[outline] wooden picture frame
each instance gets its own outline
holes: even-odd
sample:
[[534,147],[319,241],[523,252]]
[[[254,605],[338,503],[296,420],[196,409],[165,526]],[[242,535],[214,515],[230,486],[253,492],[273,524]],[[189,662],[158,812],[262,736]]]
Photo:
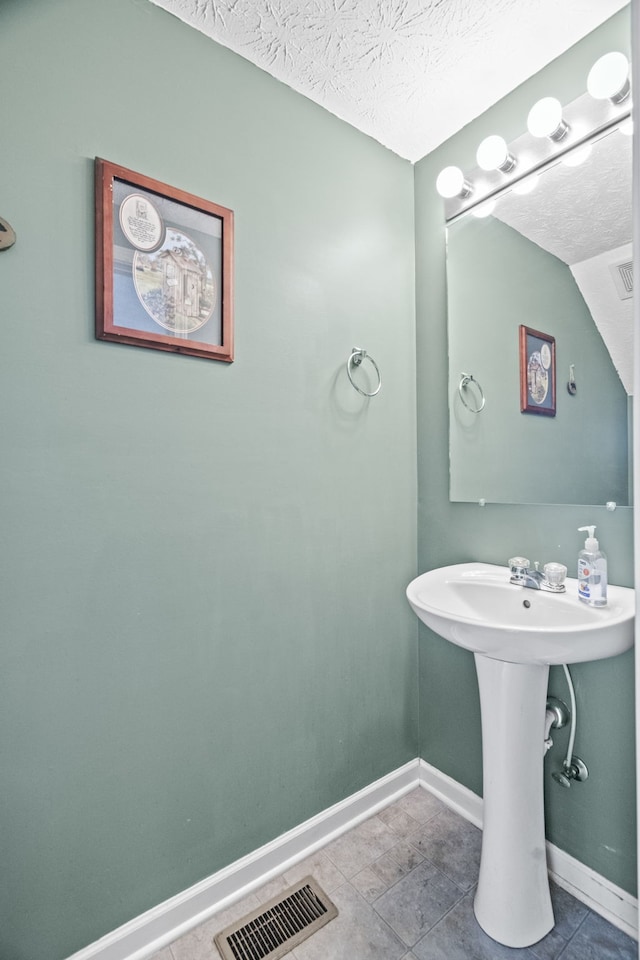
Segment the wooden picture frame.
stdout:
[[103,159],[95,158],[96,269],[96,335],[98,339],[228,362],[233,362],[233,211]]
[[555,417],[556,413],[556,362],[555,337],[520,324],[519,331],[520,392],[520,412]]

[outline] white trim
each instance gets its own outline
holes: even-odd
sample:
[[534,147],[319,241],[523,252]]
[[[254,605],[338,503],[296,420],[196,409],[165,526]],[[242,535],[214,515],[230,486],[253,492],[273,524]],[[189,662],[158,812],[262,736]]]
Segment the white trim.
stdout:
[[[631,937],[638,940],[638,902],[636,898],[547,840],[547,858],[550,877],[559,885],[584,904]],[[419,760],[420,784],[478,827],[482,828],[482,799],[467,788],[424,761]]]
[[421,785],[441,800],[452,809],[474,824],[478,828],[482,829],[482,798],[464,786],[425,761],[420,758],[419,763],[419,781]]
[[550,877],[560,886],[587,906],[634,939],[638,940],[638,903],[637,899],[565,852],[547,841],[547,857]]
[[[145,960],[182,935],[319,849],[417,786],[426,789],[478,827],[482,828],[482,799],[467,788],[424,761],[415,759],[246,856],[132,920],[74,954],[67,960]],[[564,889],[627,934],[637,939],[638,905],[635,898],[549,842],[547,846],[550,875]]]
[[419,761],[415,759],[230,865],[132,920],[72,955],[68,960],[145,960],[182,935],[315,851],[416,787],[419,782]]

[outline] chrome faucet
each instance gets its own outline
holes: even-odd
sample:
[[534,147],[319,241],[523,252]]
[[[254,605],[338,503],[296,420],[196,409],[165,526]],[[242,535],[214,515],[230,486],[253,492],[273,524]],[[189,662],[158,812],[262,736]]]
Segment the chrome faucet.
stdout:
[[565,592],[566,588],[564,582],[567,572],[566,566],[553,562],[545,564],[542,572],[538,569],[539,563],[535,561],[534,570],[530,568],[529,559],[522,557],[514,557],[509,560],[510,575],[510,583],[528,588],[558,593]]

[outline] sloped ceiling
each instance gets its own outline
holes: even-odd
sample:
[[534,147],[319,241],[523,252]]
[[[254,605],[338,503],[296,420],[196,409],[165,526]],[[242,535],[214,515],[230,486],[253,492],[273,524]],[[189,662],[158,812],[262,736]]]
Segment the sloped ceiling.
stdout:
[[610,266],[631,260],[632,220],[632,138],[616,130],[594,142],[585,160],[577,166],[568,166],[561,162],[544,171],[537,179],[536,189],[525,195],[507,193],[500,198],[493,215],[564,262],[570,267],[627,393],[633,394],[633,330],[632,299],[620,299]]
[[388,0],[150,0],[188,24],[237,53],[408,160],[417,161],[624,6],[628,0]]
[[605,344],[622,383],[628,395],[634,395],[634,366],[633,361],[634,347],[633,299],[621,299],[616,289],[612,269],[618,264],[631,261],[632,255],[632,244],[627,244],[571,266],[571,270]]
[[525,195],[509,193],[501,197],[494,215],[549,252],[569,265],[592,258],[603,252],[630,242],[632,238],[632,138],[616,130],[594,143],[586,159],[578,166],[568,166],[561,162],[546,170],[538,177],[535,190]]

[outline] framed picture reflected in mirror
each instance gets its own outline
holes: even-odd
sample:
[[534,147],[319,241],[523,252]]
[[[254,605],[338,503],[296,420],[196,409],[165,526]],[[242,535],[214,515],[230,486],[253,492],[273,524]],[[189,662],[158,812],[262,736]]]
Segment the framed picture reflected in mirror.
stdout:
[[556,417],[556,362],[555,337],[520,324],[519,331],[520,388],[520,412]]

